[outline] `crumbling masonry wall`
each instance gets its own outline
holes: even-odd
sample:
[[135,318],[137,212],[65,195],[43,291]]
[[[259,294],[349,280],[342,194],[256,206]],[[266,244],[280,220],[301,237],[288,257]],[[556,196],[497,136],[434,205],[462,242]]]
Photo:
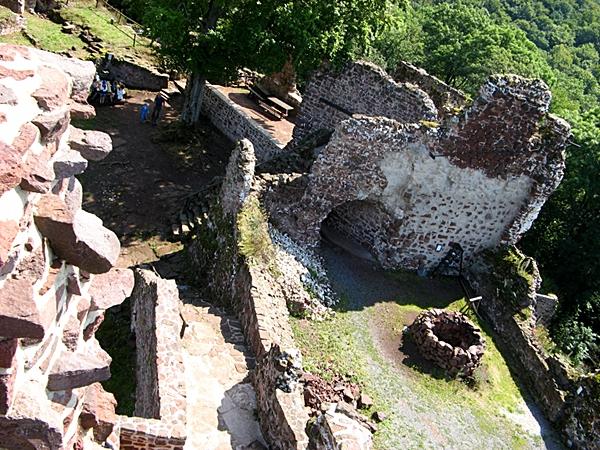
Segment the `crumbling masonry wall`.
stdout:
[[339,72],[324,70],[313,75],[306,89],[293,133],[293,141],[287,146],[292,148],[308,134],[319,129],[334,130],[339,123],[355,114],[387,117],[402,123],[418,122],[422,120],[437,120],[438,112],[431,98],[414,84],[396,82],[381,68],[373,64],[361,61],[350,63]]
[[0,44],[0,447],[10,449],[64,449],[81,448],[93,439],[102,444],[113,432],[115,402],[112,395],[104,392],[99,382],[110,377],[110,357],[100,347],[93,335],[102,322],[104,310],[123,301],[133,287],[133,274],[128,270],[112,269],[121,250],[117,237],[102,225],[101,220],[81,209],[82,187],[74,176],[86,170],[87,159],[100,160],[112,150],[111,138],[104,133],[79,130],[69,125],[71,117],[89,116],[94,111],[85,101],[95,70],[92,63],[69,59],[24,47]]
[[123,449],[136,449],[181,450],[186,440],[186,394],[185,373],[180,335],[184,323],[179,313],[180,302],[177,286],[174,280],[164,280],[151,271],[137,269],[135,273],[135,286],[132,293],[132,325],[136,338],[136,390],[135,417],[119,416],[120,443]]
[[[434,269],[445,255],[451,242],[462,245],[467,262],[474,254],[502,243],[515,243],[531,225],[543,204],[562,178],[564,169],[563,150],[570,133],[569,124],[549,114],[550,92],[545,83],[508,75],[491,77],[481,90],[478,99],[459,116],[451,116],[439,128],[426,124],[405,124],[391,118],[356,116],[339,123],[329,143],[313,163],[304,196],[291,212],[297,220],[286,230],[300,241],[313,245],[318,245],[321,225],[330,214],[338,218],[333,225],[341,232],[359,242],[370,241],[367,248],[385,268]],[[354,216],[354,208],[343,205],[364,200],[359,216]],[[374,227],[374,222],[382,225],[379,230]],[[371,211],[362,210],[371,205]]]

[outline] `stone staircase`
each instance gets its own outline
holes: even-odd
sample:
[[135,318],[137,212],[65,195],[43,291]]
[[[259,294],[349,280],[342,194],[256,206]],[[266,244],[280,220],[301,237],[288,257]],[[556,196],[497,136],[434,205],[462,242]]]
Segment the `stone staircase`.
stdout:
[[267,448],[262,436],[256,413],[256,396],[250,380],[251,373],[255,365],[255,359],[246,347],[240,321],[232,315],[203,301],[193,289],[186,286],[180,286],[180,297],[183,302],[181,313],[185,323],[182,339],[183,343],[187,390],[187,438],[185,449],[222,450],[255,450]]

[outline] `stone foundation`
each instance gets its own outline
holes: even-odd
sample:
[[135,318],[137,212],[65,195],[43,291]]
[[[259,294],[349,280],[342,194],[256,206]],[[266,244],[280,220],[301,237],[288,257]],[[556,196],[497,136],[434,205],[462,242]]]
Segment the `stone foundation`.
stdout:
[[254,147],[256,158],[259,163],[270,160],[275,156],[281,153],[284,145],[279,142],[272,137],[269,132],[258,124],[233,102],[222,93],[214,86],[206,84],[204,88],[202,102],[201,113],[207,117],[211,123],[233,141],[244,139],[251,141]]
[[88,149],[83,142],[77,151],[70,147],[73,132],[86,136],[102,136],[104,156],[112,150],[111,137],[99,132],[78,130],[69,126],[71,114],[91,108],[84,102],[95,72],[93,64],[61,57],[29,48],[0,44],[0,447],[10,449],[42,448],[52,450],[78,448],[92,440],[102,443],[113,432],[115,400],[97,383],[110,377],[110,356],[100,348],[94,334],[103,319],[104,310],[123,301],[131,293],[133,275],[130,271],[113,269],[120,250],[119,240],[99,219],[81,209],[82,189],[75,176],[85,170],[88,161],[82,156]]
[[462,313],[433,309],[421,313],[409,327],[410,334],[421,355],[446,371],[449,375],[454,376],[458,375],[471,376],[481,362],[485,348],[485,342],[480,330],[475,327]]

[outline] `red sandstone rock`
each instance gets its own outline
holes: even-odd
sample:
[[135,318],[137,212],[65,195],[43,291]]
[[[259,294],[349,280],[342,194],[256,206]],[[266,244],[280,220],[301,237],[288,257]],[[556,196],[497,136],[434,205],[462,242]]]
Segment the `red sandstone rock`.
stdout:
[[51,245],[57,256],[76,266],[88,272],[97,274],[107,272],[113,267],[117,260],[120,248],[120,244],[115,234],[102,226],[102,221],[96,217],[82,210],[74,213],[65,201],[52,194],[47,194],[39,203],[37,212],[34,216],[35,222],[42,234],[50,240]]
[[4,113],[0,113],[0,123],[2,123],[6,122],[6,114]]
[[11,146],[8,146],[0,142],[0,195],[9,190],[15,187],[20,183],[23,171],[21,154],[18,153],[16,149]]
[[81,324],[77,318],[72,316],[67,322],[63,331],[62,340],[63,344],[71,351],[76,351],[78,342],[79,340]]
[[89,340],[90,338],[94,336],[95,332],[97,331],[104,320],[105,316],[103,312],[100,314],[89,324],[87,326],[84,330],[83,335],[85,341]]
[[18,81],[21,81],[34,75],[34,72],[31,70],[14,70],[1,65],[0,66],[0,78],[12,78]]
[[0,104],[2,104],[15,105],[17,102],[17,98],[13,90],[3,85],[0,85]]
[[7,339],[0,342],[0,368],[8,368],[12,367],[15,359],[16,350],[18,345],[18,341],[16,338]]
[[37,139],[39,135],[39,131],[36,126],[28,122],[20,127],[17,137],[13,140],[12,147],[21,155],[25,155],[26,153]]
[[15,238],[19,232],[19,225],[14,221],[0,221],[0,268],[7,262],[8,256],[12,247],[13,242]]
[[91,301],[90,298],[86,297],[81,297],[77,305],[77,316],[80,321],[83,322],[87,315],[91,305]]
[[84,429],[93,428],[94,438],[99,442],[104,442],[112,432],[114,426],[117,418],[115,413],[116,401],[113,394],[106,392],[103,388],[100,383],[94,383],[86,390],[83,408],[80,417],[80,424]]
[[65,178],[69,178],[84,172],[87,167],[87,160],[83,158],[79,152],[72,150],[67,150],[62,152],[54,163],[53,168],[57,179]]
[[52,165],[50,161],[52,156],[52,148],[46,146],[40,155],[35,155],[29,154],[26,160],[24,173],[20,185],[23,190],[39,193],[47,193],[51,190],[52,183],[56,177]]
[[0,328],[2,337],[43,339],[46,329],[39,311],[33,299],[33,291],[31,283],[27,280],[7,279],[0,291]]
[[96,116],[94,107],[86,103],[82,103],[72,100],[68,102],[69,107],[71,119],[80,119],[85,120],[90,119]]
[[28,255],[24,256],[13,273],[13,278],[23,280],[28,280],[30,284],[33,284],[42,278],[44,274],[46,266],[46,261],[44,247],[45,246],[41,245]]
[[69,81],[63,72],[47,66],[43,66],[38,69],[38,73],[42,79],[42,84],[31,96],[37,100],[39,106],[44,110],[49,111],[59,107],[65,104],[69,96]]
[[41,133],[42,142],[53,142],[59,139],[66,130],[68,128],[70,117],[68,108],[67,107],[41,114],[34,119],[33,119],[32,123],[38,127]]
[[0,414],[6,414],[11,405],[13,401],[14,389],[14,384],[16,377],[17,372],[18,371],[14,370],[10,373],[4,374],[0,374]]
[[105,310],[113,306],[120,304],[129,296],[130,296],[134,286],[134,275],[132,271],[128,269],[114,268],[107,273],[95,276],[92,280],[90,288],[88,292],[92,299],[92,310]]
[[99,161],[105,158],[112,150],[112,141],[109,135],[100,131],[82,130],[71,126],[69,144],[71,148],[80,152],[82,156],[88,160]]
[[95,382],[107,380],[110,376],[110,367],[111,357],[98,345],[97,341],[90,341],[81,351],[75,352],[63,352],[54,366],[49,373],[47,389],[53,391],[72,389],[89,385]]

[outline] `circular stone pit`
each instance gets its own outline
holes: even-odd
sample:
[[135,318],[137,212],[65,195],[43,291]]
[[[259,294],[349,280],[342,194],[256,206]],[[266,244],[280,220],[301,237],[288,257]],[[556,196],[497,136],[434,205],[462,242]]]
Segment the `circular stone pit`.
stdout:
[[421,355],[447,371],[448,375],[455,376],[461,374],[465,376],[471,376],[474,370],[480,363],[485,350],[485,341],[480,330],[464,315],[459,312],[448,311],[439,309],[431,309],[421,313],[409,327],[409,331]]

